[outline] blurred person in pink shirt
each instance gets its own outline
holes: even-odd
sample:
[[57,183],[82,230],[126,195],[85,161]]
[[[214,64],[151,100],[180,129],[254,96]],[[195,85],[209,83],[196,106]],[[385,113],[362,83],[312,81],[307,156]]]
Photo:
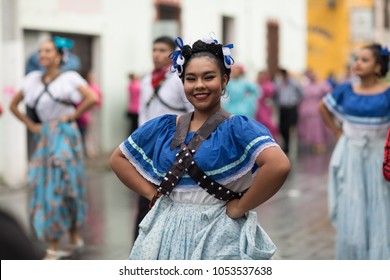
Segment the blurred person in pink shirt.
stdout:
[[272,98],[274,97],[276,89],[275,88],[275,84],[272,82],[270,74],[266,71],[259,71],[257,78],[257,82],[262,94],[258,100],[256,115],[256,120],[268,128],[270,132],[274,138],[278,136],[279,132],[278,127],[273,117],[273,103]]
[[101,108],[102,102],[102,96],[101,89],[95,81],[94,76],[92,70],[89,69],[81,73],[83,78],[87,81],[89,86],[96,95],[98,99],[97,103],[95,105],[91,110],[84,113],[77,119],[77,123],[81,134],[84,147],[84,151],[86,156],[90,155],[91,146],[90,141],[85,140],[89,137],[87,136],[91,131],[89,130],[97,130],[92,127],[94,122],[99,122],[95,120],[96,110]]
[[129,130],[130,132],[131,133],[138,128],[138,115],[140,100],[140,83],[139,78],[136,74],[132,73],[129,74],[128,95],[128,100],[127,115],[130,122]]

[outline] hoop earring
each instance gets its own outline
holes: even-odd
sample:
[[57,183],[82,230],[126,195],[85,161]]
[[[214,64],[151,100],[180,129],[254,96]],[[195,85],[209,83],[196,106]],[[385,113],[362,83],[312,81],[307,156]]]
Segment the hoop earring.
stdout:
[[226,88],[224,88],[221,93],[221,97],[226,98],[230,97],[229,96],[228,91],[227,92]]

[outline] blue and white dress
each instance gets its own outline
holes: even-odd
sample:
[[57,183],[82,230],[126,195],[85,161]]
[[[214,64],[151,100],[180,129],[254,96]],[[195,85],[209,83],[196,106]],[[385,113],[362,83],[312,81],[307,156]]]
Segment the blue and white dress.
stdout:
[[[164,196],[158,199],[156,203],[140,225],[140,232],[128,259],[177,259],[270,259],[276,251],[275,245],[257,222],[257,216],[255,212],[249,211],[244,218],[232,219],[226,215],[226,203],[215,198],[202,189],[188,174],[184,175],[169,197]],[[277,145],[268,130],[262,125],[257,122],[241,116],[233,116],[219,125],[209,138],[202,143],[195,154],[194,159],[202,170],[216,181],[234,191],[239,192],[248,188],[251,184],[253,172],[258,168],[255,162],[258,155],[266,148]],[[176,130],[176,115],[164,115],[146,123],[137,130],[119,146],[122,152],[144,178],[156,185],[160,184],[168,170],[175,161],[178,148],[170,150],[170,144]],[[189,132],[185,141],[187,145],[195,133]]]
[[337,231],[336,244],[336,259],[390,259],[390,184],[384,180],[382,173],[384,146],[387,131],[390,125],[390,88],[383,92],[373,95],[364,95],[355,93],[351,84],[345,84],[340,86],[323,98],[324,102],[328,109],[341,121],[343,133],[335,148],[330,162],[329,179],[329,208],[331,220]]

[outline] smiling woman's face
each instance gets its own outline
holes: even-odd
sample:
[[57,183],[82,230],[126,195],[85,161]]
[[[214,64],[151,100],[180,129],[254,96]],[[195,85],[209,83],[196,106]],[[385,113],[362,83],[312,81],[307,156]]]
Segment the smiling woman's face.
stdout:
[[42,43],[39,50],[39,61],[40,65],[46,68],[47,68],[53,65],[57,65],[59,67],[61,59],[61,55],[60,55],[55,47],[54,42],[50,41],[49,41]]
[[206,56],[203,56],[197,57],[191,59],[186,67],[184,79],[184,89],[186,96],[189,101],[195,108],[197,110],[204,112],[214,112],[221,106],[220,101],[222,90],[225,89],[227,82],[227,75],[222,75],[222,74],[215,60]]

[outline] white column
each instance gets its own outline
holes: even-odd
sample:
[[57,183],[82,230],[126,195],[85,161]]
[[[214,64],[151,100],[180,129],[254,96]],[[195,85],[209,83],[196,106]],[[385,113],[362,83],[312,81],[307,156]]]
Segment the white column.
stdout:
[[[3,152],[4,154],[4,134],[3,123],[4,121],[2,116],[0,116],[0,183],[1,185],[1,180],[3,176],[4,172],[4,160],[3,162],[4,157]],[[3,108],[4,107],[3,94],[3,68],[4,68],[2,63],[0,63],[0,106],[1,104]],[[3,19],[3,2],[4,1],[0,0],[0,41],[1,43],[2,41]],[[2,44],[0,43],[0,55],[3,53],[2,48]]]
[[0,55],[2,60],[0,71],[2,103],[5,111],[1,119],[1,146],[0,171],[6,185],[14,188],[24,186],[26,182],[27,160],[26,133],[26,129],[24,125],[9,112],[9,105],[23,74],[23,59],[22,36],[18,23],[18,0],[0,0],[2,13],[1,18],[1,40],[2,46]]

